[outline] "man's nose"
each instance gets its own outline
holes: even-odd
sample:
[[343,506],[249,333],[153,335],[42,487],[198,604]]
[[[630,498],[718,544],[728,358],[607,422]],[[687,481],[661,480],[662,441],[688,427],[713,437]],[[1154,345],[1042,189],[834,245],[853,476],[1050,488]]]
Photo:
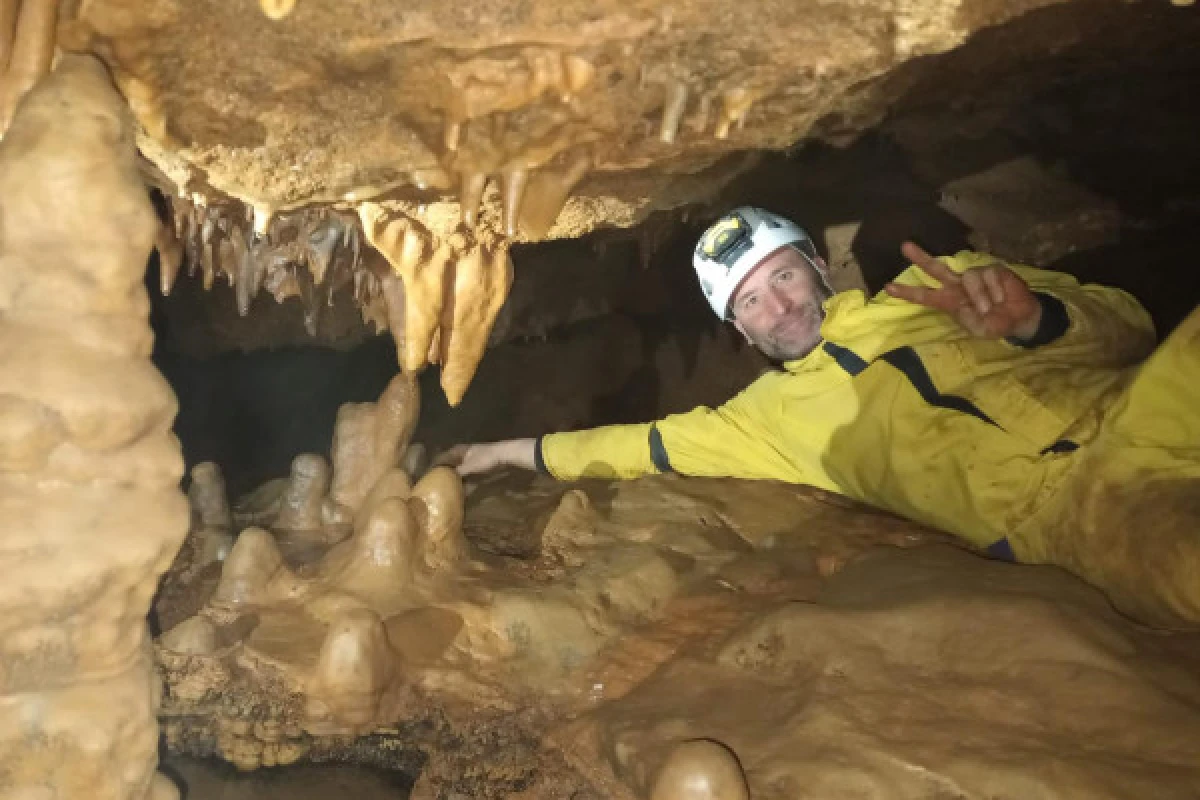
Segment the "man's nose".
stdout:
[[777,289],[771,289],[767,294],[768,306],[768,310],[772,315],[776,316],[784,314],[791,310],[793,306],[791,299],[787,294]]

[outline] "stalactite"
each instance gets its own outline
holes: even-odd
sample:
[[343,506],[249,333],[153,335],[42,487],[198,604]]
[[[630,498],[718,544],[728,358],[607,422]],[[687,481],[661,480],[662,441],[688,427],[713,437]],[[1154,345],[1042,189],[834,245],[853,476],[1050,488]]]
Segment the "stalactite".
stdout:
[[[0,77],[0,134],[8,128],[17,103],[50,68],[54,53],[59,0],[21,0],[15,15],[14,31],[6,69]],[[13,15],[12,10],[6,10],[0,17]]]
[[441,385],[449,403],[454,407],[461,401],[483,355],[493,323],[508,294],[512,279],[512,270],[506,242],[490,250],[477,246],[456,261],[450,302],[445,305],[441,327]]

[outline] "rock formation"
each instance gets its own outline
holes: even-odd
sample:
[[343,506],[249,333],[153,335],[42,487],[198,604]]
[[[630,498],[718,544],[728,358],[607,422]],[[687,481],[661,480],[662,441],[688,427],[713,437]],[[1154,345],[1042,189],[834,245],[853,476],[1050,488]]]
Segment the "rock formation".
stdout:
[[[953,786],[965,796],[1018,796],[1030,791],[1089,797],[1188,796],[1196,778],[1198,681],[1187,671],[1195,636],[1163,640],[1117,616],[1100,594],[1058,570],[1001,565],[938,543],[937,535],[813,490],[770,483],[659,477],[626,484],[517,482],[500,475],[476,486],[465,506],[461,480],[445,467],[412,476],[397,464],[407,439],[388,440],[386,461],[336,459],[332,477],[318,456],[301,456],[290,480],[274,483],[235,506],[234,516],[260,525],[243,530],[195,615],[173,619],[155,648],[165,682],[164,722],[170,747],[191,754],[217,754],[244,769],[309,760],[352,759],[421,775],[413,797],[643,797],[655,800],[725,800],[846,797],[899,790],[918,798]],[[294,507],[317,508],[330,501],[340,468],[377,476],[353,514],[353,528],[286,526],[297,485],[323,487]],[[357,428],[359,419],[409,417],[395,406],[400,375],[375,406],[347,407],[338,424]]]
[[440,363],[442,385],[452,406],[463,398],[512,282],[509,245],[634,225],[656,210],[704,203],[749,164],[745,150],[780,150],[811,137],[843,142],[880,120],[902,99],[919,94],[941,66],[925,57],[954,50],[974,35],[1002,30],[953,73],[964,96],[976,90],[1013,95],[1041,82],[1036,72],[1015,73],[996,60],[1047,61],[1067,43],[1089,35],[1114,50],[1108,62],[1146,50],[1139,25],[1164,29],[1163,57],[1186,51],[1192,24],[1164,3],[1128,9],[1093,1],[1074,13],[1060,0],[981,0],[787,8],[762,0],[732,8],[719,0],[566,2],[553,5],[416,3],[399,10],[362,0],[346,3],[89,0],[13,0],[7,14],[19,7],[9,73],[0,83],[0,112],[48,66],[56,28],[61,49],[94,52],[106,60],[138,120],[146,178],[158,189],[166,221],[157,238],[162,292],[170,291],[182,268],[213,288],[220,279],[234,287],[237,311],[246,316],[260,294],[300,302],[308,335],[315,336],[341,293],[351,295],[366,327],[391,330],[407,373]]
[[[159,576],[166,570],[187,529],[187,504],[177,486],[183,463],[170,429],[176,408],[174,395],[149,362],[151,339],[142,279],[157,223],[137,170],[131,121],[103,66],[92,58],[72,56],[21,101],[0,148],[0,347],[6,353],[0,377],[0,503],[4,510],[0,544],[0,731],[1,793],[7,797],[90,797],[104,800],[177,797],[174,786],[156,772],[159,731],[155,720],[160,690],[153,676],[145,616]],[[55,5],[29,0],[21,5],[17,43],[3,88],[6,103],[28,82],[30,68],[48,61],[21,36]]]
[[[445,3],[300,0],[0,0],[0,510],[0,796],[170,799],[176,790],[155,772],[159,717],[170,749],[224,759],[245,770],[309,760],[375,763],[418,778],[414,799],[533,797],[761,800],[871,796],[1194,798],[1200,779],[1200,643],[1194,635],[1151,632],[1116,614],[1100,595],[1061,571],[997,564],[945,545],[936,534],[804,488],[659,476],[623,486],[495,476],[468,486],[411,441],[420,411],[418,373],[435,364],[448,402],[462,402],[488,343],[598,316],[616,305],[630,272],[601,280],[610,233],[595,237],[596,263],[568,268],[552,256],[528,273],[547,288],[509,300],[517,245],[635,226],[641,273],[672,236],[676,210],[701,223],[715,198],[758,162],[773,170],[806,140],[843,145],[892,113],[938,107],[917,125],[893,118],[889,128],[943,206],[971,225],[973,240],[1005,257],[1038,262],[1121,238],[1129,210],[1095,186],[1083,191],[1055,168],[972,138],[1037,86],[1070,92],[1087,72],[1191,71],[1199,17],[1163,0],[920,0],[867,4],[628,0]],[[286,474],[232,503],[217,463],[190,469],[191,529],[155,600],[156,640],[146,637],[145,612],[188,527],[171,392],[151,366],[143,272],[152,247],[162,295],[196,283],[249,320],[280,302],[311,337],[390,330],[400,371],[376,402],[345,406],[327,454],[301,453]],[[852,262],[864,221],[828,212],[819,222],[840,287],[866,280]],[[805,168],[775,194],[828,207],[842,177]],[[1032,115],[1074,152],[1077,129],[1040,109]],[[668,385],[706,357],[698,347],[657,379]],[[626,334],[621,349],[654,348]],[[1110,102],[1101,83],[1091,105]]]

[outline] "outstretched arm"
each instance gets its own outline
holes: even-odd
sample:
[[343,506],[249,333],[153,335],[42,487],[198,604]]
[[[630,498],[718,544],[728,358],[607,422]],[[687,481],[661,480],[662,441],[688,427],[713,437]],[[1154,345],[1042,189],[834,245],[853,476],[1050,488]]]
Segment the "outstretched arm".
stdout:
[[[462,475],[476,474],[507,465],[543,471],[563,481],[581,478],[626,479],[649,474],[672,472],[696,476],[722,476],[790,480],[802,480],[774,447],[774,438],[764,426],[766,416],[757,405],[771,393],[771,387],[758,382],[719,408],[700,407],[684,414],[673,415],[654,423],[610,426],[572,432],[550,434],[538,439],[522,439],[486,444],[465,445],[449,451],[440,461],[456,466]],[[760,381],[775,379],[768,376]]]
[[490,443],[486,443],[459,445],[448,450],[437,459],[437,464],[454,467],[463,476],[485,473],[504,466],[509,466],[532,470],[536,469],[535,456],[537,440],[533,438],[523,438]]

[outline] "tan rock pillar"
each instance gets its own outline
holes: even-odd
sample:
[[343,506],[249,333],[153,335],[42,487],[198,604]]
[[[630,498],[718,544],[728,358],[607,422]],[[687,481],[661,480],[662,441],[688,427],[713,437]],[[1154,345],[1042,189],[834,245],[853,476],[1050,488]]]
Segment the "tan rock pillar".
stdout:
[[188,527],[188,504],[178,486],[183,464],[170,427],[177,407],[170,388],[149,362],[152,338],[142,275],[158,224],[136,169],[133,130],[126,107],[100,63],[88,57],[64,56],[58,68],[21,101],[0,149],[0,798],[116,800],[172,797],[175,788],[156,772],[158,685],[153,676],[146,616],[157,581],[171,561]]

